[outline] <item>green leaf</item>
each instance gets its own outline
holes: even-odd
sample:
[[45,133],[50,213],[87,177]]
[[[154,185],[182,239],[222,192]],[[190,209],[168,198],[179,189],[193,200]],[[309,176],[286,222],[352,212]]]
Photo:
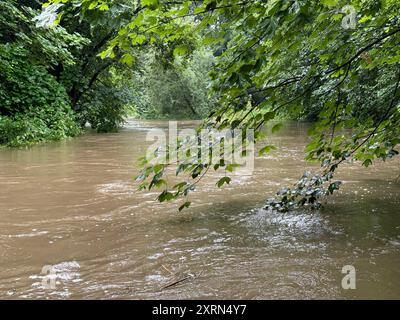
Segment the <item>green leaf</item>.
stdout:
[[371,159],[367,159],[361,164],[366,167],[367,167],[371,165],[372,164],[372,160]]
[[167,183],[166,180],[162,179],[158,180],[154,185],[154,187],[159,188],[163,186],[164,184],[166,187]]
[[231,180],[231,178],[225,176],[225,177],[222,178],[215,184],[219,187],[217,188],[221,188],[224,184],[230,184]]
[[127,66],[132,66],[134,61],[134,57],[130,54],[129,53],[125,54],[121,57],[120,62],[129,65]]
[[396,55],[386,60],[388,61],[385,61],[389,64],[394,64],[400,62],[400,54],[398,55]]
[[146,190],[148,185],[145,183],[141,183],[138,188],[140,190]]
[[145,6],[149,6],[147,7],[153,8],[157,6],[158,4],[158,0],[141,0],[142,5],[143,7]]
[[90,10],[91,10],[97,7],[98,3],[96,0],[95,2],[91,2],[88,8]]
[[186,182],[182,182],[177,184],[172,188],[177,189],[181,189],[189,184]]
[[166,190],[164,190],[157,198],[158,201],[161,202],[169,201],[173,199],[174,197],[174,195],[170,192],[169,192]]
[[156,164],[153,168],[154,173],[156,174],[160,172],[164,169],[164,165],[162,164]]
[[109,8],[107,4],[106,3],[102,3],[99,7],[99,10],[104,11],[110,10],[109,9]]
[[226,170],[229,172],[233,172],[235,168],[242,166],[239,164],[229,164],[226,166]]
[[259,150],[259,155],[261,156],[265,154],[270,153],[271,151],[276,149],[276,147],[271,145],[268,145],[264,147]]
[[274,119],[275,117],[275,112],[270,111],[264,114],[264,121],[268,121]]
[[131,41],[133,45],[139,44],[143,44],[146,39],[147,39],[145,35],[141,34],[137,34],[132,37],[132,41]]
[[179,207],[179,212],[183,210],[185,208],[189,208],[191,204],[191,202],[187,201]]
[[115,57],[114,48],[112,47],[108,47],[107,49],[103,51],[96,55],[98,56],[102,59],[109,58],[113,58]]

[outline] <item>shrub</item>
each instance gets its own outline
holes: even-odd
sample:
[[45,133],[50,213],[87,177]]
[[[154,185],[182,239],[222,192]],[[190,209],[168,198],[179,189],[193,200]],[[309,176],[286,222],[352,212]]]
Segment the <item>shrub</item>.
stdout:
[[20,146],[46,140],[57,140],[78,135],[81,130],[70,107],[69,98],[63,86],[57,82],[53,76],[49,75],[44,67],[30,62],[27,50],[16,44],[0,44],[0,144],[11,146]]

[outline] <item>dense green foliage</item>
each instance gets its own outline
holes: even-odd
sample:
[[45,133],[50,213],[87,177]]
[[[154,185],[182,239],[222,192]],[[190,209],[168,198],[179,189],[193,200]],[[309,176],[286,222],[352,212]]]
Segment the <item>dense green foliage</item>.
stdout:
[[[0,2],[1,15],[0,20],[0,145],[20,146],[41,141],[61,139],[78,135],[87,123],[99,132],[115,132],[124,121],[127,115],[132,113],[143,118],[203,118],[210,110],[214,101],[207,96],[207,73],[211,66],[213,58],[208,52],[197,51],[189,63],[184,59],[173,59],[174,46],[149,46],[145,49],[133,48],[107,51],[107,45],[130,20],[138,12],[130,10],[129,1],[116,1],[110,11],[107,6],[94,7],[87,11],[75,6],[64,6],[62,13],[57,19],[56,7],[46,6],[40,12],[42,1],[21,1],[9,0]],[[81,5],[88,10],[90,3]]]

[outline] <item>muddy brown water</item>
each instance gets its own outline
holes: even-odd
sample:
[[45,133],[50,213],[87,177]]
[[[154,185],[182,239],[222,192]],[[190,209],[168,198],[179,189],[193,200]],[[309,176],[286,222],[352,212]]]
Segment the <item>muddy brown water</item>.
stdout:
[[[221,190],[215,189],[215,177],[206,178],[192,199],[193,207],[179,214],[175,203],[159,204],[154,201],[156,193],[137,191],[132,179],[138,169],[138,157],[147,150],[146,134],[150,128],[166,128],[167,124],[161,121],[131,121],[117,134],[88,134],[73,140],[44,144],[21,150],[0,150],[0,298],[81,299],[293,299],[315,299],[400,298],[400,184],[393,181],[400,171],[400,163],[397,159],[365,169],[357,165],[347,165],[340,170],[339,176],[345,183],[340,193],[330,198],[323,210],[311,212],[271,213],[262,210],[263,202],[280,188],[294,182],[309,165],[303,159],[303,148],[307,141],[306,124],[287,124],[280,134],[267,138],[279,148],[270,155],[256,158],[253,176],[235,176],[232,184]],[[356,289],[344,290],[341,285],[344,265],[353,265],[356,270]],[[164,290],[159,289],[170,282],[174,272],[199,276]],[[52,265],[56,280],[54,287],[48,288],[49,278],[41,271],[45,265]],[[183,126],[194,126],[192,122],[184,122]]]

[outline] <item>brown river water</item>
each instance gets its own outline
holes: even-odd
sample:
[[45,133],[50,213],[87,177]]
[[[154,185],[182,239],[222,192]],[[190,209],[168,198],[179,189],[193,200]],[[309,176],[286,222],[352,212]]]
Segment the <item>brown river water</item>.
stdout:
[[[400,171],[400,163],[397,159],[365,169],[357,165],[346,165],[340,169],[338,178],[344,181],[342,191],[329,198],[323,210],[311,212],[273,213],[262,210],[263,203],[281,187],[292,184],[309,165],[303,159],[303,149],[307,141],[306,124],[289,124],[278,134],[267,139],[279,148],[271,154],[256,158],[254,176],[236,176],[230,185],[220,190],[215,188],[216,177],[206,178],[192,198],[193,206],[179,214],[176,203],[160,204],[154,201],[157,193],[137,190],[132,178],[138,171],[138,157],[147,150],[146,133],[153,127],[166,128],[168,123],[160,121],[131,121],[117,134],[87,134],[72,140],[43,144],[21,150],[0,149],[0,299],[287,299],[336,299],[385,298],[400,299],[400,184],[393,182]],[[356,289],[344,290],[341,285],[344,265],[353,265],[356,270]],[[47,276],[41,272],[45,265],[52,265],[57,282],[51,289],[44,285]],[[182,283],[163,289],[175,273],[195,275]],[[190,121],[183,126],[194,126]]]

